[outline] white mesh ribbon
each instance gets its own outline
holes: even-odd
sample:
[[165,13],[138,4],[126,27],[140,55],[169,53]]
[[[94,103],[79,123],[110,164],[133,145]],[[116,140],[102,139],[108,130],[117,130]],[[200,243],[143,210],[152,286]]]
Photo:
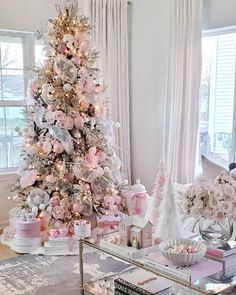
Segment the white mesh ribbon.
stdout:
[[55,58],[54,69],[57,74],[63,81],[68,82],[72,84],[74,83],[77,76],[77,69],[72,62],[62,55],[59,55]]
[[48,127],[48,123],[47,122],[43,122],[45,113],[45,109],[44,108],[39,106],[40,105],[36,105],[35,108],[34,120],[37,126],[37,127],[42,128],[40,129],[46,128]]
[[73,144],[70,133],[69,134],[68,130],[57,128],[59,127],[53,126],[51,126],[47,129],[49,129],[49,133],[53,136],[52,137],[60,141],[68,155],[72,154],[74,147],[73,149]]

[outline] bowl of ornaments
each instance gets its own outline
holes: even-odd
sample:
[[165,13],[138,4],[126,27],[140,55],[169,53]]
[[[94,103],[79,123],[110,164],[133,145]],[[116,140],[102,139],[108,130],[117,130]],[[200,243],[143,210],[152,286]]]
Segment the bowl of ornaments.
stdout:
[[159,248],[163,256],[174,264],[180,266],[187,266],[192,265],[200,261],[205,255],[207,250],[207,246],[201,242],[188,240],[184,239],[181,239],[177,240],[167,240],[160,243]]

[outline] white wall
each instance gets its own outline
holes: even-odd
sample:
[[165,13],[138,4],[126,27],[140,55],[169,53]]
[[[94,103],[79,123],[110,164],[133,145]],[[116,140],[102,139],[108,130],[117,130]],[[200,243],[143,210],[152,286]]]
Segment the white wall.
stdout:
[[204,17],[203,28],[206,29],[211,29],[229,26],[235,26],[236,24],[236,0],[205,0],[204,5]]
[[139,177],[150,193],[152,189],[155,177],[157,173],[159,162],[162,157],[163,131],[164,96],[165,78],[167,63],[169,28],[169,0],[133,0],[131,3],[131,49],[130,53],[131,65],[130,72],[131,94],[131,144],[132,166],[132,177],[134,182]]

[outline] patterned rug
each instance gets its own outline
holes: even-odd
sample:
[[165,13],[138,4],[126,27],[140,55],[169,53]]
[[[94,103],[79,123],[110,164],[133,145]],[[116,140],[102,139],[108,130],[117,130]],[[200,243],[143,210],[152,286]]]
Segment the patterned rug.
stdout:
[[[23,255],[18,257],[6,260],[0,262],[0,295],[40,295],[44,294],[49,295],[79,295],[79,256],[50,256],[28,255]],[[129,269],[130,265],[103,254],[95,253],[84,254],[84,265],[85,281],[94,280],[119,273]]]

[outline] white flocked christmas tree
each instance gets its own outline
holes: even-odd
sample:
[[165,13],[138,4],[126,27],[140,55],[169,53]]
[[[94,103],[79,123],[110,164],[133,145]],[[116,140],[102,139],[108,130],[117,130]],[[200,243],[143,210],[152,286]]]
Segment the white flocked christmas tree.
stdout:
[[96,214],[112,214],[121,212],[124,207],[124,200],[122,193],[124,183],[120,174],[120,160],[116,155],[113,128],[114,123],[106,118],[106,111],[104,87],[100,82],[101,78],[100,73],[96,66],[97,53],[91,45],[90,32],[91,28],[86,17],[77,16],[77,7],[70,6],[63,9],[58,8],[58,15],[53,19],[49,21],[48,32],[48,46],[44,63],[41,68],[36,68],[34,77],[29,84],[29,94],[26,117],[28,122],[28,128],[20,130],[24,138],[22,161],[20,165],[18,181],[13,190],[12,198],[16,201],[17,206],[11,213],[14,219],[23,213],[31,212],[36,216],[44,216],[50,227],[58,223],[69,223],[78,218],[89,215],[94,212]]
[[177,210],[174,190],[172,181],[171,180],[170,176],[169,176],[166,182],[166,186],[164,195],[159,208],[159,216],[156,228],[154,234],[154,235],[162,240],[169,239],[177,239],[181,238],[182,235],[178,216]]

